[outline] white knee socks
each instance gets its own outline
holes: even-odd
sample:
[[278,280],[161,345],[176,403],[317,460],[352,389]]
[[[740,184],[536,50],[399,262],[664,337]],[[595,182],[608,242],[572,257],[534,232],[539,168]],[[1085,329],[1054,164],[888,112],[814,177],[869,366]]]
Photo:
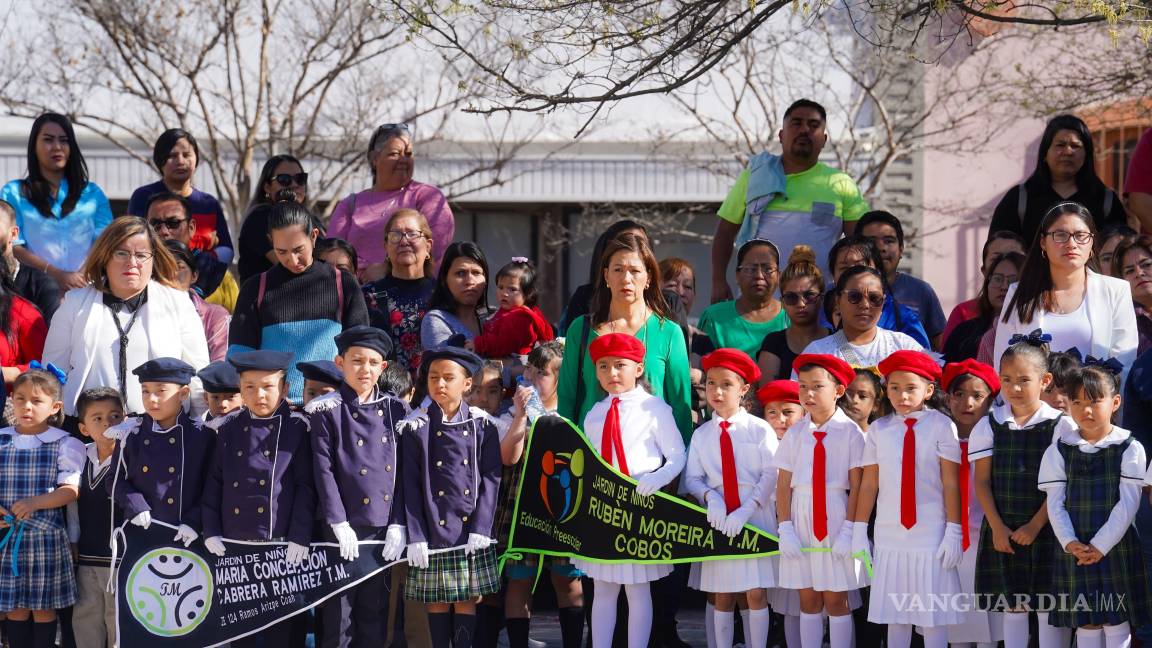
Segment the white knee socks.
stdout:
[[853,617],[849,614],[841,616],[829,616],[829,636],[831,648],[852,648],[854,633]]
[[759,610],[748,610],[748,620],[745,626],[745,635],[747,648],[766,648],[769,633],[771,617],[771,610],[766,607]]
[[800,634],[801,640],[800,644],[802,648],[822,648],[824,632],[823,623],[823,615],[820,613],[810,614],[801,612],[800,617]]
[[611,648],[616,620],[617,603],[621,586],[617,584],[598,580],[594,582],[595,591],[592,605],[591,620],[592,648]]
[[653,614],[652,602],[649,582],[631,585],[625,585],[624,588],[629,607],[628,632],[629,648],[646,648],[650,637]]
[[1028,613],[1004,613],[1002,616],[1003,622],[1004,648],[1027,648],[1029,641]]
[[1129,648],[1131,644],[1131,633],[1130,624],[1126,622],[1121,624],[1113,626],[1105,626],[1103,629],[1105,644],[1107,648]]
[[1040,648],[1065,648],[1069,646],[1072,634],[1070,628],[1061,628],[1049,625],[1048,620],[1048,613],[1044,612],[1037,612],[1038,624],[1038,636]]
[[1075,631],[1076,643],[1077,648],[1104,648],[1104,634],[1101,628],[1080,628]]
[[913,626],[909,624],[889,624],[887,632],[887,648],[908,648],[911,642]]
[[800,623],[800,616],[794,615],[784,615],[784,625],[786,644],[789,648],[793,647],[802,646]]
[[734,623],[734,612],[728,611],[713,610],[714,626],[713,635],[709,637],[717,648],[728,648],[733,645]]
[[925,648],[947,648],[948,644],[948,635],[946,626],[937,626],[933,627],[925,627],[921,628],[923,635],[923,640]]
[[713,604],[706,602],[704,614],[704,621],[707,645],[708,648],[717,648],[715,633],[715,609]]

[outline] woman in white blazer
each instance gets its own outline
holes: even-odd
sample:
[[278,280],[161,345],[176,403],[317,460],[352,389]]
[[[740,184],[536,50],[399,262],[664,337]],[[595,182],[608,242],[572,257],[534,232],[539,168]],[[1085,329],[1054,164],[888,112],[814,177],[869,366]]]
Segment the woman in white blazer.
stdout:
[[1054,205],[1046,214],[1030,249],[1018,282],[1009,288],[996,332],[993,355],[996,365],[1014,334],[1027,334],[1037,329],[1052,336],[1051,351],[1064,351],[1076,347],[1085,358],[1090,355],[1102,360],[1113,358],[1123,364],[1122,383],[1137,355],[1138,339],[1135,313],[1130,287],[1126,281],[1099,274],[1089,268],[1095,234],[1092,216],[1085,207],[1072,201]]
[[[77,398],[86,388],[111,387],[123,393],[128,412],[143,413],[140,383],[131,370],[156,357],[175,357],[183,360],[199,370],[210,362],[202,323],[186,293],[176,288],[176,260],[143,219],[123,216],[114,220],[96,240],[81,271],[91,285],[67,292],[49,330],[43,353],[44,360],[54,364],[68,374],[63,397],[65,414],[74,417]],[[193,415],[197,416],[205,409],[199,379],[193,379],[190,404]]]

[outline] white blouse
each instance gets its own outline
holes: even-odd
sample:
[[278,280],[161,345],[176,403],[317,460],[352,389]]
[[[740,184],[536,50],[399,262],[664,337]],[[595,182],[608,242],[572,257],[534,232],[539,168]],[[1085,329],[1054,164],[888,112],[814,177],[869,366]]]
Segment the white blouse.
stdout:
[[35,449],[46,443],[61,440],[57,457],[57,485],[66,485],[79,486],[86,455],[84,443],[60,429],[51,427],[44,432],[35,435],[19,434],[13,426],[0,429],[0,435],[5,435],[13,437],[11,443],[18,449],[30,450]]
[[1060,434],[1059,440],[1047,449],[1043,457],[1038,478],[1038,488],[1047,493],[1047,508],[1051,525],[1062,550],[1069,543],[1077,540],[1091,545],[1106,555],[1123,537],[1128,528],[1132,525],[1140,502],[1142,488],[1145,480],[1146,456],[1144,447],[1134,438],[1122,456],[1122,462],[1119,498],[1105,523],[1091,539],[1077,538],[1072,521],[1065,507],[1067,474],[1064,459],[1056,443],[1076,446],[1078,451],[1090,454],[1095,453],[1104,448],[1121,443],[1131,436],[1128,430],[1114,426],[1109,434],[1094,445],[1081,438],[1077,431],[1065,431]]
[[924,351],[925,349],[915,340],[904,333],[877,328],[875,337],[871,342],[861,345],[849,344],[841,331],[812,342],[804,349],[803,354],[828,354],[842,359],[854,366],[873,367],[896,351],[903,350]]
[[825,472],[827,489],[850,489],[849,470],[861,467],[865,443],[864,432],[841,410],[837,407],[834,415],[821,426],[814,425],[809,414],[788,429],[775,455],[775,464],[779,470],[788,470],[791,474],[791,487],[811,489],[812,483],[812,463],[816,440],[812,432],[819,431],[828,432],[823,441],[826,460]]
[[[601,445],[605,419],[613,397],[620,397],[619,411],[622,443],[630,476],[637,479],[645,474],[657,472],[670,483],[684,468],[687,458],[683,440],[679,433],[671,407],[660,399],[639,387],[618,396],[609,395],[595,404],[585,417],[583,429],[586,437],[597,452],[603,455]],[[614,456],[613,467],[619,469],[619,459]]]
[[[1052,442],[1060,438],[1061,434],[1068,433],[1078,436],[1076,425],[1069,416],[1064,416],[1062,412],[1041,401],[1040,408],[1022,425],[1018,425],[1013,417],[1010,405],[1006,403],[998,403],[991,408],[991,416],[1000,424],[1006,423],[1010,430],[1026,430],[1040,423],[1060,417],[1053,431]],[[994,452],[993,443],[993,431],[986,417],[982,417],[973,428],[969,438],[968,451],[969,459],[974,462],[979,459],[990,458]]]
[[[744,503],[753,500],[759,507],[768,508],[775,490],[777,472],[772,461],[779,444],[772,427],[765,421],[753,416],[742,408],[729,419],[730,426],[728,430],[733,445],[740,501]],[[685,480],[685,490],[706,507],[706,496],[711,492],[722,499],[724,495],[722,459],[720,449],[721,419],[716,413],[694,431],[689,449]]]

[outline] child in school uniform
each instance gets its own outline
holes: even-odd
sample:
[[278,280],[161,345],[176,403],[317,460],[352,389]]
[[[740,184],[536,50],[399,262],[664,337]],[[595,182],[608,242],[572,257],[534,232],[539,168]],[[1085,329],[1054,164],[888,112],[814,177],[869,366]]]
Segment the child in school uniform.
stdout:
[[[991,366],[971,359],[945,365],[940,383],[941,389],[946,392],[948,408],[957,430],[960,448],[959,488],[961,497],[961,518],[964,522],[962,538],[963,557],[958,568],[961,591],[969,595],[975,594],[975,575],[980,531],[984,515],[975,491],[974,466],[968,458],[969,442],[972,429],[986,416],[1000,390],[1000,382],[995,370]],[[976,648],[993,648],[1002,638],[1002,621],[998,613],[983,610],[974,605],[962,612],[962,622],[948,627],[948,644],[975,644]]]
[[[1072,420],[1040,399],[1051,380],[1047,358],[1047,345],[1041,334],[1017,338],[1003,353],[999,367],[1002,404],[994,405],[988,415],[977,423],[970,436],[968,454],[974,468],[976,495],[984,514],[977,557],[975,584],[977,594],[995,604],[1006,599],[1009,609],[1000,604],[1004,648],[1024,648],[1029,645],[1029,612],[1035,608],[1038,594],[1053,594],[1052,570],[1057,548],[1048,517],[1044,494],[1036,488],[1042,457],[1049,446],[1063,435],[1075,435],[1076,426]],[[1065,648],[1070,640],[1070,631],[1050,625],[1047,611],[1036,611],[1040,648]]]
[[[403,403],[378,389],[377,382],[392,352],[391,338],[379,329],[362,325],[348,328],[334,338],[338,354],[336,362],[344,377],[338,390],[311,400],[304,408],[311,420],[313,462],[320,516],[325,524],[325,539],[339,543],[341,556],[347,561],[358,557],[360,540],[383,540],[383,559],[390,562],[399,558],[407,541],[403,499],[404,486],[401,475],[402,447],[398,426],[409,411]],[[385,640],[387,627],[390,573],[384,572],[334,597],[321,608],[324,636],[320,645],[336,648]]]
[[472,646],[477,599],[499,591],[493,523],[502,465],[497,430],[484,412],[465,405],[464,396],[481,364],[480,358],[468,350],[452,347],[439,347],[423,351],[420,370],[430,398],[427,408],[414,411],[401,426],[404,435],[402,479],[405,491],[404,504],[409,542],[406,550],[410,568],[405,594],[408,599],[426,603],[432,642],[437,648]]
[[198,537],[202,522],[201,497],[208,468],[215,444],[215,433],[194,420],[184,409],[184,402],[190,395],[189,384],[195,372],[192,366],[177,358],[161,357],[146,362],[131,371],[139,378],[145,412],[143,416],[130,418],[106,431],[105,435],[119,439],[113,461],[113,474],[108,483],[114,501],[124,515],[132,524],[148,529],[153,518],[179,527],[174,539],[188,546]]
[[855,368],[855,379],[846,387],[845,394],[839,401],[839,407],[860,427],[863,432],[867,433],[871,422],[888,414],[888,403],[884,397],[883,386],[879,376],[871,368]]
[[[931,605],[931,596],[951,597],[960,591],[957,567],[963,555],[958,473],[960,453],[955,424],[943,413],[926,407],[942,374],[935,360],[922,352],[905,350],[894,352],[878,364],[893,413],[874,422],[868,432],[863,462],[865,469],[855,518],[853,550],[868,551],[867,526],[872,510],[876,506],[875,547],[868,621],[888,625],[887,647],[906,648],[911,644],[913,625],[923,630],[925,648],[944,648],[947,644],[947,626],[960,622],[960,612],[950,606]],[[925,597],[918,605],[900,605],[899,597],[908,595]]]
[[1152,623],[1152,598],[1138,534],[1133,525],[1145,480],[1146,452],[1129,431],[1113,425],[1112,420],[1121,403],[1119,376],[1107,367],[1088,365],[1073,374],[1065,384],[1071,416],[1080,428],[1077,432],[1065,432],[1046,450],[1041,464],[1038,487],[1046,493],[1049,517],[1057,542],[1053,579],[1054,590],[1068,595],[1077,604],[1062,606],[1049,614],[1049,622],[1059,627],[1076,628],[1077,648],[1125,648],[1130,645],[1132,628]]
[[240,408],[242,404],[239,386],[239,377],[233,365],[225,360],[210,363],[197,373],[203,387],[205,402],[207,406],[207,410],[203,418],[204,423],[223,416]]
[[302,405],[306,406],[310,402],[319,397],[337,390],[344,381],[343,371],[333,360],[320,360],[318,361],[298,362],[295,367],[302,374],[304,381]]
[[105,482],[111,470],[115,441],[104,436],[106,430],[122,421],[125,415],[123,399],[114,388],[103,387],[85,390],[78,396],[76,407],[80,433],[92,440],[86,447],[86,460],[80,482],[76,507],[80,531],[76,550],[78,566],[76,571],[77,597],[72,616],[72,624],[77,648],[114,648],[117,644],[115,594],[107,591],[112,560],[109,542],[112,530],[123,522],[120,516],[113,517],[113,507]]
[[[298,565],[308,556],[315,514],[315,495],[312,468],[309,424],[305,415],[292,411],[287,401],[287,371],[293,357],[292,353],[263,350],[233,353],[227,360],[238,373],[243,407],[207,423],[218,435],[202,499],[204,547],[214,555],[223,556],[228,550],[223,540],[287,542],[283,559],[289,567]],[[288,618],[257,633],[231,642],[233,648],[284,645],[289,643],[293,620]]]
[[[708,403],[714,415],[694,431],[685,474],[685,489],[707,509],[710,526],[728,536],[735,537],[748,523],[770,533],[775,531],[775,515],[771,507],[776,477],[773,458],[779,443],[770,425],[748,413],[740,403],[761,374],[758,366],[742,351],[724,348],[710,353],[702,359]],[[735,606],[738,594],[746,594],[749,610],[749,625],[745,627],[748,645],[760,648],[766,645],[770,623],[770,613],[766,588],[775,587],[775,572],[771,558],[763,558],[704,562],[700,568],[700,589],[713,595],[715,602],[714,634],[717,646],[731,646],[733,639]]]
[[[855,375],[850,365],[835,356],[824,354],[800,354],[792,364],[798,377],[800,400],[807,414],[788,430],[774,458],[779,471],[777,485],[777,507],[780,560],[779,587],[800,590],[800,631],[802,648],[819,648],[823,641],[823,611],[829,615],[829,632],[832,648],[848,648],[853,642],[853,627],[848,592],[868,584],[862,568],[852,557],[852,522],[861,472],[860,464],[864,448],[864,436],[857,425],[836,405]],[[833,552],[803,552],[802,548],[832,548]]]
[[[636,493],[647,497],[672,482],[685,467],[687,456],[670,406],[646,391],[638,382],[644,370],[645,345],[631,335],[611,333],[597,337],[588,346],[598,382],[607,393],[606,397],[595,404],[585,417],[583,431],[589,442],[607,463],[620,472],[637,480]],[[608,564],[574,560],[573,564],[593,580],[595,590],[591,616],[592,648],[607,648],[612,645],[619,594],[623,588],[628,602],[628,648],[641,648],[648,645],[653,617],[650,583],[672,573],[671,564],[614,563]]]
[[65,518],[65,507],[76,500],[85,457],[84,444],[57,427],[62,407],[60,381],[53,373],[34,368],[17,377],[13,385],[10,400],[16,425],[0,430],[0,511],[5,541],[0,549],[0,611],[6,613],[6,632],[10,648],[54,648],[57,629],[56,610],[74,605],[76,588]]

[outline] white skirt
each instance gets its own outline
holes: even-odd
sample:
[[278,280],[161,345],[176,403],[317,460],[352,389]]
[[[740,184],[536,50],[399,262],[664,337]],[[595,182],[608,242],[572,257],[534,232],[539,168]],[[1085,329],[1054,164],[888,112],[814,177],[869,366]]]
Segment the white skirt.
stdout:
[[961,592],[968,594],[968,609],[961,612],[962,623],[948,627],[948,643],[993,643],[1003,640],[1002,617],[1000,613],[981,610],[976,608],[974,581],[975,577],[978,541],[978,535],[976,533],[958,568]]
[[870,622],[881,624],[909,624],[924,627],[934,627],[958,624],[963,620],[954,595],[960,592],[959,576],[956,569],[945,570],[936,557],[934,549],[904,550],[877,546],[874,550],[875,557],[868,616]]
[[[768,594],[769,605],[775,613],[787,616],[799,616],[802,612],[800,603],[799,590],[776,587],[769,589]],[[863,600],[859,590],[848,590],[848,603],[851,610],[855,611],[862,606]]]
[[[789,589],[800,589],[809,588],[819,591],[844,591],[855,590],[868,585],[866,569],[862,562],[851,558],[836,557],[830,552],[805,553],[798,559],[791,559],[781,555],[778,586]],[[807,489],[793,489],[791,510],[793,524],[802,547],[807,548],[820,547],[831,548],[844,520],[847,506],[847,492],[842,490],[830,490],[827,495],[828,535],[823,541],[817,542],[812,534],[812,495]]]
[[699,590],[712,593],[741,593],[758,588],[770,588],[776,584],[775,572],[770,557],[705,561],[700,564]]
[[593,580],[609,582],[624,585],[628,585],[652,582],[668,575],[673,571],[673,564],[649,563],[602,563],[588,562],[573,558],[572,564]]

